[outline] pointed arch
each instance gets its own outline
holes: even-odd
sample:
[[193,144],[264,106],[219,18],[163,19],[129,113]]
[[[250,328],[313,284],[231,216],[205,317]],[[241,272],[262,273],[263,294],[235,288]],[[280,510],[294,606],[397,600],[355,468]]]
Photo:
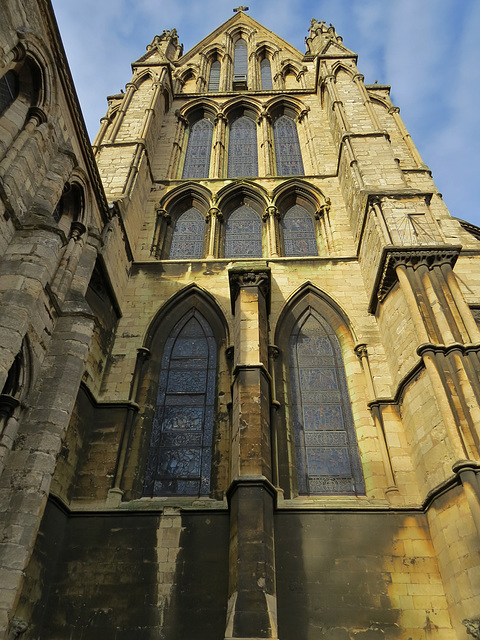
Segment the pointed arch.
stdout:
[[284,399],[277,420],[277,430],[280,485],[289,497],[299,494],[313,495],[336,494],[363,494],[365,490],[344,362],[354,361],[354,331],[346,314],[337,302],[308,281],[294,293],[284,305],[275,328],[275,342],[278,346],[280,355],[276,361],[277,398]]

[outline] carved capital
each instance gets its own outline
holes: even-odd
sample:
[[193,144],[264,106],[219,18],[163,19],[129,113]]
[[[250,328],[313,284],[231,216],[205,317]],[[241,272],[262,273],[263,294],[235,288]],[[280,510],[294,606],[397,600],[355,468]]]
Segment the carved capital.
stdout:
[[218,112],[215,117],[214,120],[214,124],[216,125],[220,122],[222,121],[226,123],[228,122],[226,115],[222,112]]
[[367,344],[358,344],[354,349],[354,351],[357,356],[360,360],[363,358],[367,358],[368,356]]
[[270,217],[276,219],[280,219],[280,215],[276,206],[272,205],[268,205],[262,217],[263,221],[267,221]]
[[268,348],[268,356],[274,360],[276,360],[280,354],[280,352],[279,348],[275,345],[269,345]]
[[478,640],[480,640],[480,618],[472,618],[470,619],[466,619],[462,620],[462,624],[466,627],[467,634]]
[[70,237],[74,239],[76,241],[86,232],[86,228],[84,224],[78,221],[75,221],[71,223],[70,232]]
[[306,108],[302,110],[299,114],[297,118],[297,121],[300,123],[306,118],[310,110],[310,107],[306,107]]
[[232,309],[232,313],[235,314],[235,303],[240,291],[242,288],[257,289],[261,292],[267,303],[267,312],[269,307],[270,281],[270,269],[265,263],[261,264],[253,263],[243,263],[229,269],[229,278]]
[[388,113],[392,115],[395,114],[399,114],[400,112],[400,108],[396,106],[393,106],[389,108]]
[[359,73],[358,73],[354,75],[353,80],[359,82],[363,82],[364,80],[364,75]]

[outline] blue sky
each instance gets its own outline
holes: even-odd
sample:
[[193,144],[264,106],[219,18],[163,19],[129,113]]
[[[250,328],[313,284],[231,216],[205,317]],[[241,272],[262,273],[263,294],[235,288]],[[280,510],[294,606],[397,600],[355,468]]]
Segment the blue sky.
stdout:
[[[250,15],[304,53],[304,40],[312,17],[332,23],[348,48],[359,54],[358,66],[367,83],[391,84],[393,103],[400,107],[402,117],[425,162],[433,172],[435,182],[452,214],[480,226],[480,206],[476,188],[479,177],[478,151],[480,138],[477,114],[480,102],[480,2],[473,0],[323,0],[313,3],[308,0],[254,0],[248,3]],[[176,26],[186,51],[233,15],[232,8],[240,4],[221,0],[83,0],[52,0],[89,132],[93,140],[106,109],[106,96],[122,89],[131,77],[131,63],[142,55],[155,34]]]

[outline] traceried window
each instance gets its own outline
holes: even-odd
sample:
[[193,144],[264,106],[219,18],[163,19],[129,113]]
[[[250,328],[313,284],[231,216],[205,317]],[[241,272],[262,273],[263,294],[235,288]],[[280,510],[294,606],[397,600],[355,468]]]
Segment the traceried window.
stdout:
[[364,493],[364,485],[340,346],[333,330],[326,321],[312,310],[308,310],[299,320],[293,329],[290,340],[290,376],[292,392],[298,486],[300,494],[355,494]]
[[254,257],[262,257],[262,223],[260,217],[252,208],[247,205],[242,205],[233,212],[229,217],[226,224],[225,237],[225,258]]
[[303,175],[304,171],[296,124],[294,120],[288,116],[283,115],[276,119],[273,125],[274,140],[277,175]]
[[211,456],[213,433],[216,374],[216,344],[211,327],[198,310],[193,309],[175,325],[166,341],[163,356],[143,495],[152,496],[185,495],[191,496],[208,495],[210,488]]
[[272,90],[273,88],[271,71],[271,67],[269,59],[265,57],[260,63],[261,77],[261,86],[262,90]]
[[228,161],[228,177],[254,177],[258,175],[258,160],[257,143],[256,124],[252,119],[246,116],[242,116],[233,121],[230,127]]
[[182,177],[184,179],[188,178],[193,179],[204,178],[208,178],[209,174],[210,159],[213,133],[213,124],[208,118],[204,118],[191,125]]
[[201,258],[203,253],[203,241],[205,225],[205,221],[201,213],[196,209],[192,207],[183,213],[178,219],[175,225],[169,255],[169,259],[190,259]]
[[313,221],[310,215],[306,209],[300,205],[296,204],[289,209],[285,214],[282,221],[282,225],[284,244],[284,250],[285,256],[311,256],[318,255],[318,250],[315,235],[315,230]]
[[220,74],[221,66],[220,62],[217,60],[211,63],[210,71],[208,89],[209,92],[219,92]]
[[16,99],[18,95],[18,76],[14,71],[10,70],[5,75],[0,78],[0,114],[2,114]]

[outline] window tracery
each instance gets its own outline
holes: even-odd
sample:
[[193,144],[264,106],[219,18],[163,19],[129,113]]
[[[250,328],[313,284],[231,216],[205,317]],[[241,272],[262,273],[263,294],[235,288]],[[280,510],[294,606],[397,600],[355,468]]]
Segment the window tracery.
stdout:
[[178,219],[175,225],[169,255],[169,259],[192,259],[201,258],[203,254],[203,241],[205,224],[205,220],[199,211],[195,208],[191,207],[182,214]]
[[259,215],[248,205],[242,205],[235,210],[229,217],[226,224],[225,233],[225,258],[252,257],[262,257],[262,222]]
[[210,325],[197,309],[191,309],[174,327],[166,341],[162,362],[143,495],[154,496],[183,495],[209,495],[210,484],[215,395],[217,347]]
[[252,119],[246,116],[241,116],[234,120],[230,125],[228,159],[228,177],[254,177],[258,175],[258,158],[257,141],[256,124]]
[[292,398],[298,485],[300,494],[353,494],[364,493],[364,485],[340,346],[333,330],[325,320],[310,308],[299,319],[292,330],[289,347],[290,365],[290,377]]
[[284,243],[284,254],[289,257],[294,256],[313,256],[318,255],[318,249],[315,236],[315,230],[314,223],[311,216],[307,210],[299,204],[295,204],[287,210],[282,220],[282,227]]
[[191,126],[188,141],[186,154],[182,177],[184,179],[190,178],[191,179],[207,178],[209,174],[210,159],[213,133],[213,123],[207,118],[203,118],[198,120]]
[[282,115],[274,121],[273,128],[275,152],[277,175],[304,175],[304,171],[301,152],[296,124],[292,118],[286,115]]

